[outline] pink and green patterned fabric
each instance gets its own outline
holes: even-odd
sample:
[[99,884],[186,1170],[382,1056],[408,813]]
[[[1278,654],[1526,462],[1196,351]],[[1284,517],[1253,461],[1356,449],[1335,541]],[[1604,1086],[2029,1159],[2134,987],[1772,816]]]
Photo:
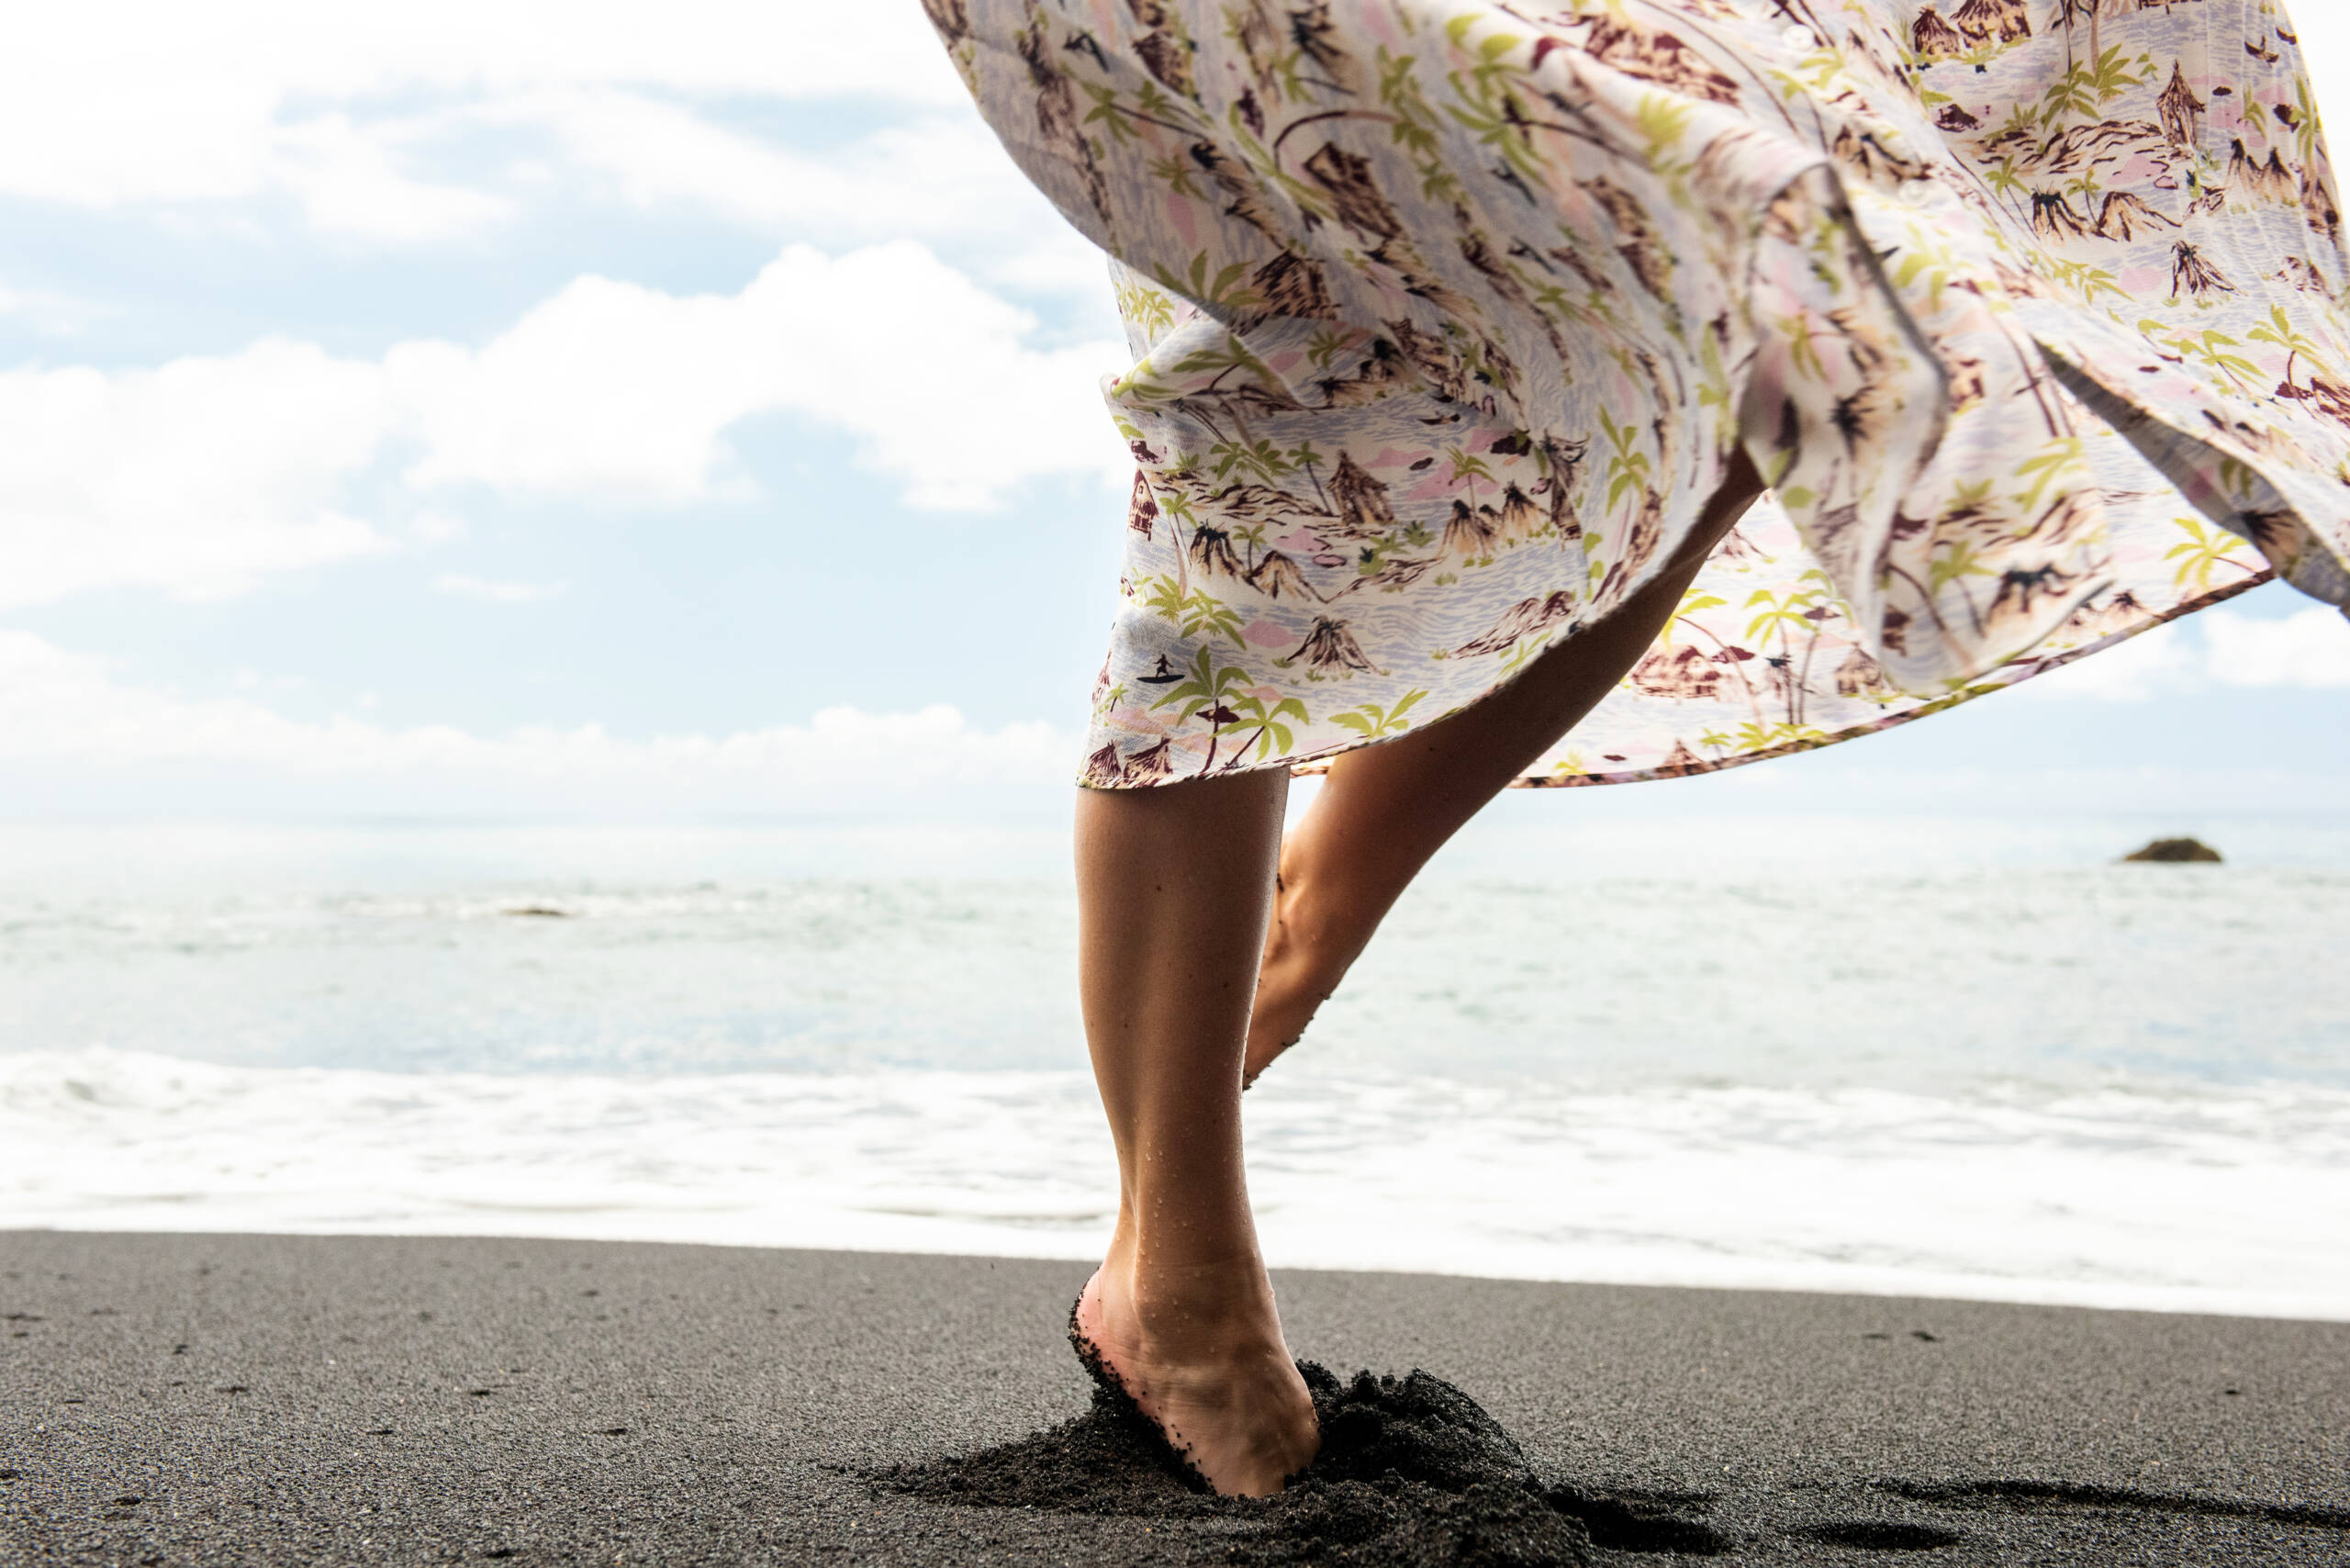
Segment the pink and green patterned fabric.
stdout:
[[1278,765],[1300,769],[1453,713],[1619,605],[1666,566],[1741,449],[1774,488],[1714,551],[1660,639],[1617,690],[1521,782],[1602,784],[1703,772],[1870,733],[2005,687],[2277,576],[2334,605],[2350,604],[2350,280],[2338,196],[2289,16],[2277,0],[923,0],[984,114],[1026,174],[1108,253],[1136,361],[1105,392],[1136,460],[1120,614],[1095,696],[1085,783],[1127,788]]

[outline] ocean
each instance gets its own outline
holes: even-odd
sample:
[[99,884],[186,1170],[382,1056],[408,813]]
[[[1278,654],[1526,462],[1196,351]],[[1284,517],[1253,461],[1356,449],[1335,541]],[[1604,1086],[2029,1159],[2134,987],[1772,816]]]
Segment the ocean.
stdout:
[[[1510,800],[1431,868],[1305,1040],[1248,1096],[1251,1182],[1268,1256],[1278,1264],[1703,1286],[1817,1289],[2350,1319],[2350,816],[2199,820],[2226,866],[2115,865],[2162,824],[2126,818],[1641,817]],[[0,826],[0,1226],[527,1235],[1086,1258],[1106,1238],[1113,1175],[1073,1006],[1074,903],[1054,826],[42,823]]]

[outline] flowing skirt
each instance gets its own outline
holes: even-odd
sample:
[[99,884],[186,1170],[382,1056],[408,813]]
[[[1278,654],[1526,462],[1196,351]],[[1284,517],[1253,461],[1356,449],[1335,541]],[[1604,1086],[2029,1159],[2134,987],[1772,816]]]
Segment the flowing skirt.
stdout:
[[1741,451],[1773,488],[1717,547],[1655,644],[1612,694],[1520,782],[1555,787],[1682,776],[1814,747],[1911,720],[2015,683],[2277,576],[2329,603],[2350,606],[2350,277],[2338,194],[2291,22],[2277,0],[923,0],[984,115],[1026,174],[1107,253],[1136,360],[1104,392],[1136,459],[1121,610],[1094,699],[1084,783],[1120,789],[1281,765],[1301,771],[1456,712],[1619,605],[1663,569]]

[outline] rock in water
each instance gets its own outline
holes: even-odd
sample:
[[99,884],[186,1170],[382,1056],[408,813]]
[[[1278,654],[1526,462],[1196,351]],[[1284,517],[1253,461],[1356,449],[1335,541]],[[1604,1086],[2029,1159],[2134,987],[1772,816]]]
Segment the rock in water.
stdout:
[[2222,863],[2222,857],[2217,851],[2191,837],[2157,839],[2122,858],[2125,863]]

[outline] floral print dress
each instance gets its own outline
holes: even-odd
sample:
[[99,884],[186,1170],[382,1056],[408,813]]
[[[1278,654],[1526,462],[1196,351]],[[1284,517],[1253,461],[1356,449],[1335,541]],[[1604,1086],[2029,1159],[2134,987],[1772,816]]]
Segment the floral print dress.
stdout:
[[1084,783],[1121,789],[1281,765],[1301,771],[1455,712],[1619,605],[1667,566],[1741,451],[1773,490],[1715,549],[1659,638],[1606,700],[1520,782],[1573,786],[1686,775],[1818,746],[1914,719],[2023,679],[2277,576],[2334,605],[2350,604],[2350,318],[2340,202],[2289,15],[2273,0],[923,0],[984,114],[1026,174],[1108,253],[1136,359],[1105,395],[1136,458],[1121,611],[1096,692]]

